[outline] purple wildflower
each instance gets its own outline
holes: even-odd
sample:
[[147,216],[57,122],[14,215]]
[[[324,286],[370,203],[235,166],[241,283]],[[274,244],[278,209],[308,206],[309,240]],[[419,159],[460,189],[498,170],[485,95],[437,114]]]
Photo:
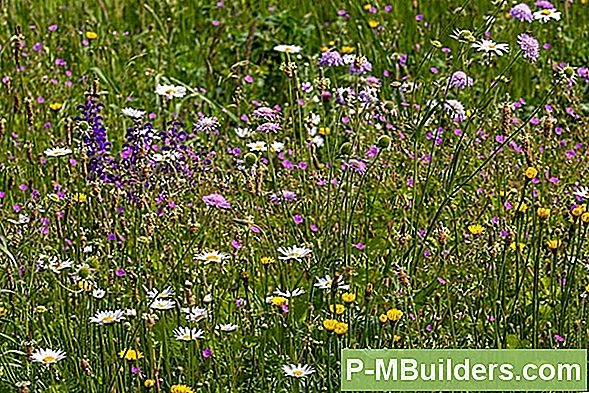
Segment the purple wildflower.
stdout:
[[194,132],[202,132],[207,133],[216,132],[220,126],[218,119],[215,117],[210,117],[202,116],[194,125]]
[[521,3],[514,6],[510,11],[509,15],[513,18],[518,20],[521,22],[526,22],[531,23],[533,20],[533,15],[532,11],[528,5],[524,3]]
[[518,43],[520,47],[523,52],[523,57],[527,59],[532,63],[537,61],[540,55],[539,48],[539,42],[532,36],[528,34],[525,33],[518,35]]
[[208,206],[225,209],[230,209],[231,207],[230,203],[221,195],[219,194],[213,193],[202,198],[202,199]]
[[545,9],[554,9],[554,5],[548,1],[539,0],[541,1],[536,1],[535,4],[537,7]]
[[344,163],[343,168],[344,169],[351,169],[359,174],[364,174],[366,171],[366,165],[363,161],[355,159],[351,159],[346,163]]
[[469,77],[468,76],[465,72],[461,71],[457,71],[452,74],[452,75],[448,80],[449,85],[454,88],[457,88],[464,89],[473,85],[473,79]]
[[254,110],[252,113],[253,116],[259,119],[264,119],[272,121],[275,121],[279,116],[278,112],[277,111],[273,109],[268,107],[263,106]]
[[256,128],[257,133],[258,132],[265,133],[271,133],[269,132],[275,133],[281,130],[282,129],[280,123],[268,122],[260,125]]
[[323,52],[319,61],[319,65],[322,67],[325,67],[340,66],[344,64],[344,61],[340,54],[335,50],[329,50],[324,52]]
[[350,62],[349,73],[353,75],[359,75],[367,73],[372,71],[372,65],[365,56],[357,56]]

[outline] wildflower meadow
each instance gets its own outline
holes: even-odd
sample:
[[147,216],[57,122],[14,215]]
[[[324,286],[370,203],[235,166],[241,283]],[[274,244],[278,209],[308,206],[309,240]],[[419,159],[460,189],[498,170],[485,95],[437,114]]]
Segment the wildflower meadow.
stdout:
[[58,0],[0,0],[0,392],[177,393],[215,392],[340,392],[341,348],[392,349],[584,349],[588,346],[589,230],[589,5],[587,0],[542,1],[406,0],[373,1],[311,0],[102,0],[85,2]]

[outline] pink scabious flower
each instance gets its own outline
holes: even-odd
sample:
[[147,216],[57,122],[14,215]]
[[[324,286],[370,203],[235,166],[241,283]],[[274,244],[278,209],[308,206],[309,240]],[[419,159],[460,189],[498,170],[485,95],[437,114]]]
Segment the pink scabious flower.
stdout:
[[554,9],[554,5],[548,1],[541,0],[535,2],[535,6],[536,6],[543,9]]
[[457,88],[464,89],[472,86],[474,82],[472,78],[468,76],[465,72],[461,71],[457,71],[452,74],[452,75],[448,80],[449,85],[454,88]]
[[341,169],[351,169],[359,174],[363,174],[367,171],[366,170],[367,167],[365,163],[359,160],[355,159],[350,159],[348,162],[343,164],[343,168]]
[[319,61],[319,65],[322,67],[325,67],[340,66],[344,65],[344,61],[340,54],[335,50],[329,50],[324,52],[323,52]]
[[522,22],[526,22],[531,23],[534,19],[532,11],[528,5],[524,3],[521,3],[514,6],[510,11],[509,15],[513,18]]
[[221,195],[216,193],[213,193],[202,198],[206,205],[217,208],[226,209],[230,209],[231,207],[230,203]]
[[523,53],[523,57],[533,63],[537,61],[540,55],[539,48],[539,42],[532,36],[528,34],[525,33],[518,35],[518,43]]

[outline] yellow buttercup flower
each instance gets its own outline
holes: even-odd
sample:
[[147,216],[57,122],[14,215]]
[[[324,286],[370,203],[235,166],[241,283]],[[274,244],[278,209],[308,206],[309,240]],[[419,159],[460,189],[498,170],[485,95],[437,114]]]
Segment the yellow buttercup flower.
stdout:
[[387,318],[391,321],[397,321],[401,319],[403,315],[403,312],[395,308],[391,308],[387,313]]
[[318,133],[322,135],[330,135],[330,128],[328,127],[321,127],[318,129]]
[[525,172],[525,174],[526,178],[531,179],[535,178],[537,176],[538,172],[538,170],[534,167],[528,167]]
[[396,335],[393,336],[393,341],[396,342],[400,341],[401,337],[402,336]]
[[576,206],[572,211],[573,216],[577,217],[583,214],[585,211],[586,210],[585,205],[578,205],[580,206]]
[[118,353],[119,357],[123,358],[130,361],[138,360],[142,358],[143,358],[143,354],[139,351],[137,351],[133,349],[128,349],[130,350],[123,350]]
[[343,322],[338,322],[335,327],[334,331],[337,335],[341,335],[345,334],[348,330],[348,324]]
[[537,209],[537,216],[542,219],[548,219],[550,216],[550,209],[546,208],[541,208],[541,207]]
[[355,48],[350,46],[342,46],[341,51],[343,52],[341,53],[348,54],[354,52]]
[[367,11],[371,9],[372,7],[372,5],[370,4],[365,4],[363,7],[363,9]]
[[355,301],[356,297],[357,296],[353,293],[343,293],[341,297],[344,302],[347,303],[352,303]]
[[381,24],[378,21],[374,20],[369,20],[368,23],[371,28],[375,28],[379,26]]
[[388,321],[388,317],[387,314],[381,314],[379,317],[379,321],[382,323],[386,323]]
[[484,230],[484,228],[479,224],[473,224],[468,227],[469,232],[474,235],[480,235]]
[[526,245],[523,243],[517,243],[517,247],[515,242],[513,242],[510,244],[510,248],[514,251],[517,249],[515,248],[519,248],[519,251],[523,251]]
[[194,390],[188,386],[186,385],[173,385],[171,388],[171,393],[194,393]]
[[561,241],[558,239],[552,239],[547,242],[549,248],[554,251],[560,247]]
[[73,195],[72,200],[75,202],[82,203],[86,203],[87,201],[87,195],[82,193],[77,193]]
[[337,315],[339,315],[343,314],[345,310],[345,306],[341,304],[336,304],[334,309],[334,305],[330,305],[330,310],[333,314],[334,311]]
[[337,320],[331,319],[327,319],[323,321],[323,325],[325,329],[329,331],[333,331],[335,328],[338,322]]
[[88,40],[94,40],[98,38],[98,34],[92,31],[87,31],[85,35]]
[[261,257],[261,262],[263,265],[267,265],[272,264],[275,262],[275,259],[271,257],[263,257],[262,259]]
[[528,207],[528,205],[524,202],[520,202],[522,203],[518,203],[517,208],[517,212],[524,213],[527,211]]
[[155,380],[151,379],[147,379],[144,381],[144,385],[146,388],[150,388],[154,386],[155,384]]
[[587,213],[583,213],[581,217],[582,222],[587,223],[589,223],[589,212],[585,212]]
[[49,108],[54,111],[58,111],[62,109],[63,105],[60,103],[53,103],[49,105]]

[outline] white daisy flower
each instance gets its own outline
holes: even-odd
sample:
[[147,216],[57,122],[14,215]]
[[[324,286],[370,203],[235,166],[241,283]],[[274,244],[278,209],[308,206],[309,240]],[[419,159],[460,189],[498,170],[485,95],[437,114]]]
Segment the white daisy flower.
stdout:
[[221,252],[215,251],[209,251],[205,252],[201,252],[200,254],[196,254],[194,255],[194,259],[198,260],[203,261],[206,263],[220,263],[224,261],[225,260],[230,258],[229,254]]
[[287,365],[283,365],[282,369],[286,376],[297,378],[305,378],[315,372],[314,368],[308,365],[296,364],[291,364]]
[[193,307],[189,308],[181,308],[181,311],[186,314],[185,318],[189,321],[194,322],[199,322],[209,316],[208,312],[206,309],[197,307]]
[[271,151],[279,153],[280,152],[284,149],[285,145],[285,144],[281,142],[276,141],[271,144]]
[[125,108],[121,110],[121,111],[123,115],[136,119],[139,119],[145,116],[145,111],[138,110],[133,108]]
[[280,247],[278,250],[279,253],[282,254],[278,259],[285,260],[296,259],[297,261],[311,254],[312,253],[311,249],[304,247],[294,246],[284,248],[286,247]]
[[497,43],[491,40],[483,39],[478,42],[472,43],[472,47],[478,50],[479,52],[492,53],[498,56],[502,56],[505,53],[509,52],[509,45],[504,43]]
[[344,58],[342,58],[345,64],[349,65],[353,63],[355,61],[356,55],[352,54],[347,54],[342,57]]
[[240,128],[236,128],[235,131],[238,137],[241,138],[245,138],[251,136],[254,132],[251,130],[252,129],[239,127]]
[[186,93],[186,88],[182,86],[166,85],[158,85],[156,88],[155,93],[159,95],[164,96],[169,99],[176,98],[182,98]]
[[317,147],[322,147],[324,144],[324,139],[322,136],[318,135],[317,135],[312,139],[311,143],[315,145]]
[[45,149],[44,154],[49,157],[60,157],[72,154],[72,150],[68,148],[58,147],[53,148]]
[[166,299],[170,297],[174,296],[174,291],[171,287],[167,287],[167,288],[160,292],[158,289],[152,289],[147,292],[147,296],[151,299],[153,299],[157,297],[159,299]]
[[292,45],[278,45],[273,48],[276,51],[284,53],[295,54],[301,52],[302,48],[300,46]]
[[105,290],[98,288],[97,288],[93,290],[92,295],[93,297],[97,299],[101,299],[105,296],[106,292]]
[[311,123],[316,126],[317,126],[320,124],[321,120],[321,116],[317,114],[313,113],[311,113],[309,118]]
[[95,316],[90,318],[90,322],[96,323],[100,325],[105,325],[110,324],[117,323],[125,319],[124,312],[118,309],[113,311],[108,310],[104,311],[98,311]]
[[57,258],[54,258],[49,261],[48,268],[55,273],[58,274],[64,269],[72,267],[74,262],[73,261],[68,259],[69,260],[62,261]]
[[48,366],[61,360],[66,357],[66,353],[60,350],[55,350],[47,348],[48,349],[39,349],[35,350],[32,354],[32,361],[42,363]]
[[[331,289],[333,285],[333,280],[330,275],[326,275],[325,277],[321,278],[317,278],[317,283],[314,284],[314,286],[320,289]],[[336,287],[339,289],[349,289],[349,285],[344,283],[343,278],[342,276],[339,276],[337,280]]]
[[212,294],[209,293],[207,294],[203,297],[203,302],[206,303],[211,303],[213,299]]
[[230,324],[222,324],[216,325],[216,329],[225,332],[232,332],[238,329],[239,326],[234,324],[228,323]]
[[249,151],[260,152],[267,151],[267,149],[266,142],[262,141],[258,141],[250,143],[249,142],[246,146],[251,150]]
[[25,214],[19,214],[18,216],[18,220],[16,220],[9,218],[6,220],[10,223],[16,225],[23,225],[28,224],[30,220],[28,216]]
[[582,199],[589,199],[589,187],[587,187],[581,186],[583,187],[579,187],[575,192],[572,193],[576,196]]
[[173,331],[174,336],[177,340],[184,341],[190,341],[200,339],[204,337],[204,331],[196,328],[184,327],[179,327]]
[[301,288],[297,288],[292,291],[281,291],[280,289],[276,289],[274,292],[275,295],[280,296],[286,298],[291,298],[299,296],[305,293],[305,290]]
[[537,11],[533,13],[534,19],[539,21],[542,23],[546,23],[550,21],[551,19],[557,21],[561,20],[561,12],[554,9],[542,9],[544,10]]
[[171,309],[175,307],[175,300],[161,299],[158,298],[150,304],[150,308],[163,311]]

